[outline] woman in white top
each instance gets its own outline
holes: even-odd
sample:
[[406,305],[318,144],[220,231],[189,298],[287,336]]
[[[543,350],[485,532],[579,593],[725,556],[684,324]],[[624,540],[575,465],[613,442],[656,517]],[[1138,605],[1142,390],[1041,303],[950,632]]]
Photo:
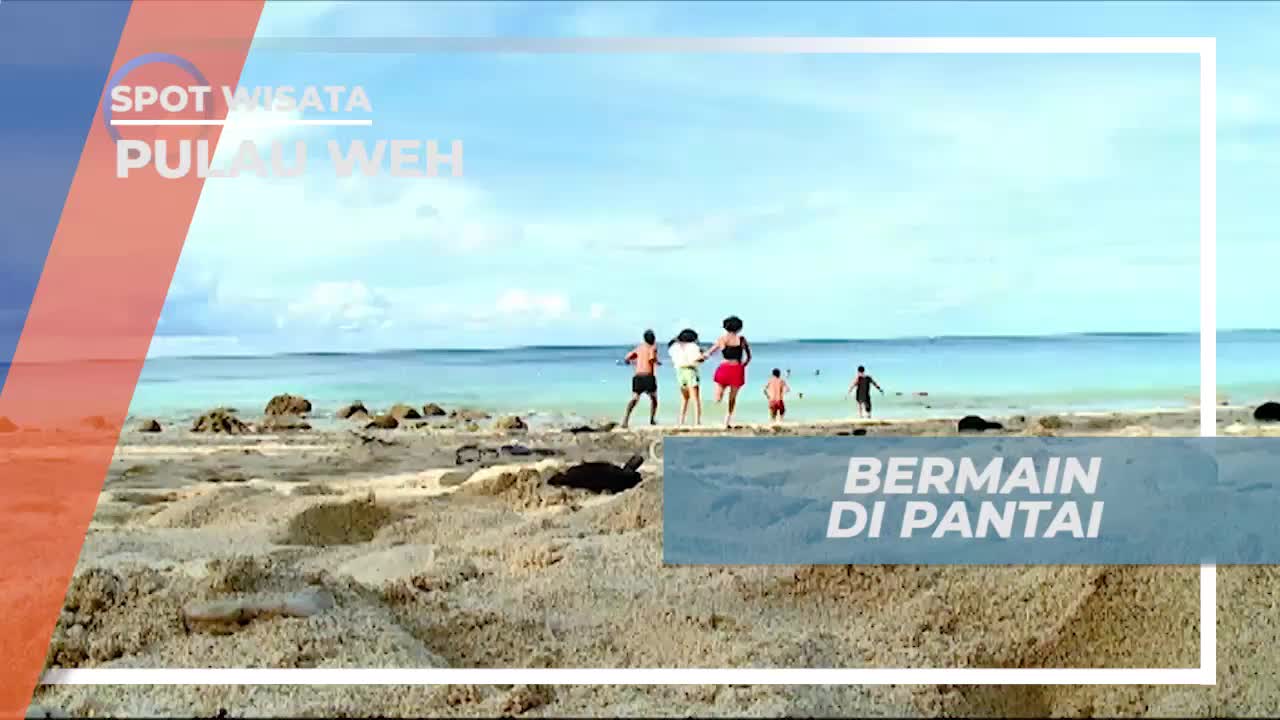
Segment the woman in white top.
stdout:
[[675,370],[682,398],[679,420],[679,425],[685,424],[690,399],[693,398],[695,409],[695,424],[701,425],[702,407],[699,385],[699,365],[706,359],[699,345],[697,333],[691,329],[686,329],[668,343],[668,352]]

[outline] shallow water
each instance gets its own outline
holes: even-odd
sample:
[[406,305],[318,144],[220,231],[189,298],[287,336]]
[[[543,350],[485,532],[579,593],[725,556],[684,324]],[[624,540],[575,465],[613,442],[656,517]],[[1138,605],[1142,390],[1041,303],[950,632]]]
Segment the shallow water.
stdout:
[[[1026,412],[1132,410],[1193,404],[1200,390],[1199,337],[1191,334],[1107,335],[1007,338],[933,338],[869,341],[807,341],[757,344],[740,400],[739,419],[748,422],[768,418],[762,389],[772,367],[789,373],[788,418],[802,420],[849,417],[857,413],[844,394],[858,364],[864,364],[886,392],[873,398],[877,417],[913,417]],[[501,412],[535,413],[548,418],[616,418],[629,397],[631,369],[617,362],[629,347],[548,347],[501,350],[435,350],[355,354],[320,354],[255,357],[156,358],[146,364],[130,410],[133,415],[184,419],[215,405],[233,405],[248,415],[259,413],[270,396],[287,391],[311,398],[320,417],[331,414],[338,406],[359,399],[374,409],[398,402],[475,406]],[[1280,395],[1280,331],[1237,331],[1218,334],[1218,391],[1240,404]],[[659,371],[659,422],[674,423],[680,403],[673,369],[665,364]],[[711,405],[713,361],[702,372],[707,422],[719,418],[722,410]],[[636,416],[645,419],[648,402],[642,401]]]

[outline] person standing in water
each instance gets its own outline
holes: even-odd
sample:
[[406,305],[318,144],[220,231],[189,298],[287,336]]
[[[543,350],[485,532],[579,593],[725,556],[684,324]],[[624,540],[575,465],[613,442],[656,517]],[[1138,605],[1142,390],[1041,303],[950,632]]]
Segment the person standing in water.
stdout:
[[856,392],[855,398],[858,408],[858,417],[871,418],[872,408],[870,390],[873,386],[883,395],[884,391],[870,375],[866,374],[865,367],[860,365],[857,369],[857,374],[850,385],[846,397]]
[[783,420],[786,412],[785,401],[785,395],[790,389],[786,381],[782,379],[780,370],[775,368],[772,372],[772,376],[764,388],[764,394],[767,400],[771,421],[778,422]]
[[731,427],[739,390],[745,385],[745,370],[751,359],[750,347],[745,337],[741,335],[743,324],[742,320],[734,315],[724,319],[723,326],[725,332],[705,354],[709,357],[718,351],[722,353],[723,361],[718,367],[713,377],[716,387],[715,403],[720,404],[726,390],[728,391],[728,403],[725,424],[726,429]]
[[656,414],[658,403],[655,369],[659,364],[655,333],[651,330],[646,330],[643,337],[644,341],[624,357],[624,362],[635,365],[635,373],[632,380],[632,397],[627,406],[621,427],[628,427],[630,417],[642,394],[648,394],[651,402],[650,425],[656,425]]
[[682,398],[678,424],[683,426],[686,420],[690,399],[694,401],[695,417],[695,425],[701,425],[702,407],[699,383],[699,366],[705,359],[699,346],[697,333],[691,329],[686,329],[668,343],[668,352],[675,370]]

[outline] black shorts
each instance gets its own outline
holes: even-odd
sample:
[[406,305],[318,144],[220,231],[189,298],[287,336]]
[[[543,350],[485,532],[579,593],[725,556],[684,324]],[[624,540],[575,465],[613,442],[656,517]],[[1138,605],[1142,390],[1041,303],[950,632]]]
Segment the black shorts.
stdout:
[[634,375],[632,382],[632,389],[633,393],[638,394],[646,393],[651,394],[656,394],[657,388],[656,377],[653,375]]

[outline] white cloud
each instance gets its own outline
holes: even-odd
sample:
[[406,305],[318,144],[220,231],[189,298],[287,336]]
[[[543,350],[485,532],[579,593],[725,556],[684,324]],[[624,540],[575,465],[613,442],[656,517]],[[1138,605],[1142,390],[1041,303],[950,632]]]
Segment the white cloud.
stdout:
[[371,290],[362,281],[350,282],[327,282],[314,285],[304,297],[296,301],[288,303],[283,312],[277,315],[277,325],[281,328],[302,325],[315,329],[331,329],[346,332],[388,328],[393,324],[390,316],[391,305],[384,296]]
[[562,315],[568,310],[568,300],[561,294],[551,294],[541,295],[520,289],[510,289],[501,294],[496,303],[496,308],[499,313],[510,315],[535,312],[554,317]]

